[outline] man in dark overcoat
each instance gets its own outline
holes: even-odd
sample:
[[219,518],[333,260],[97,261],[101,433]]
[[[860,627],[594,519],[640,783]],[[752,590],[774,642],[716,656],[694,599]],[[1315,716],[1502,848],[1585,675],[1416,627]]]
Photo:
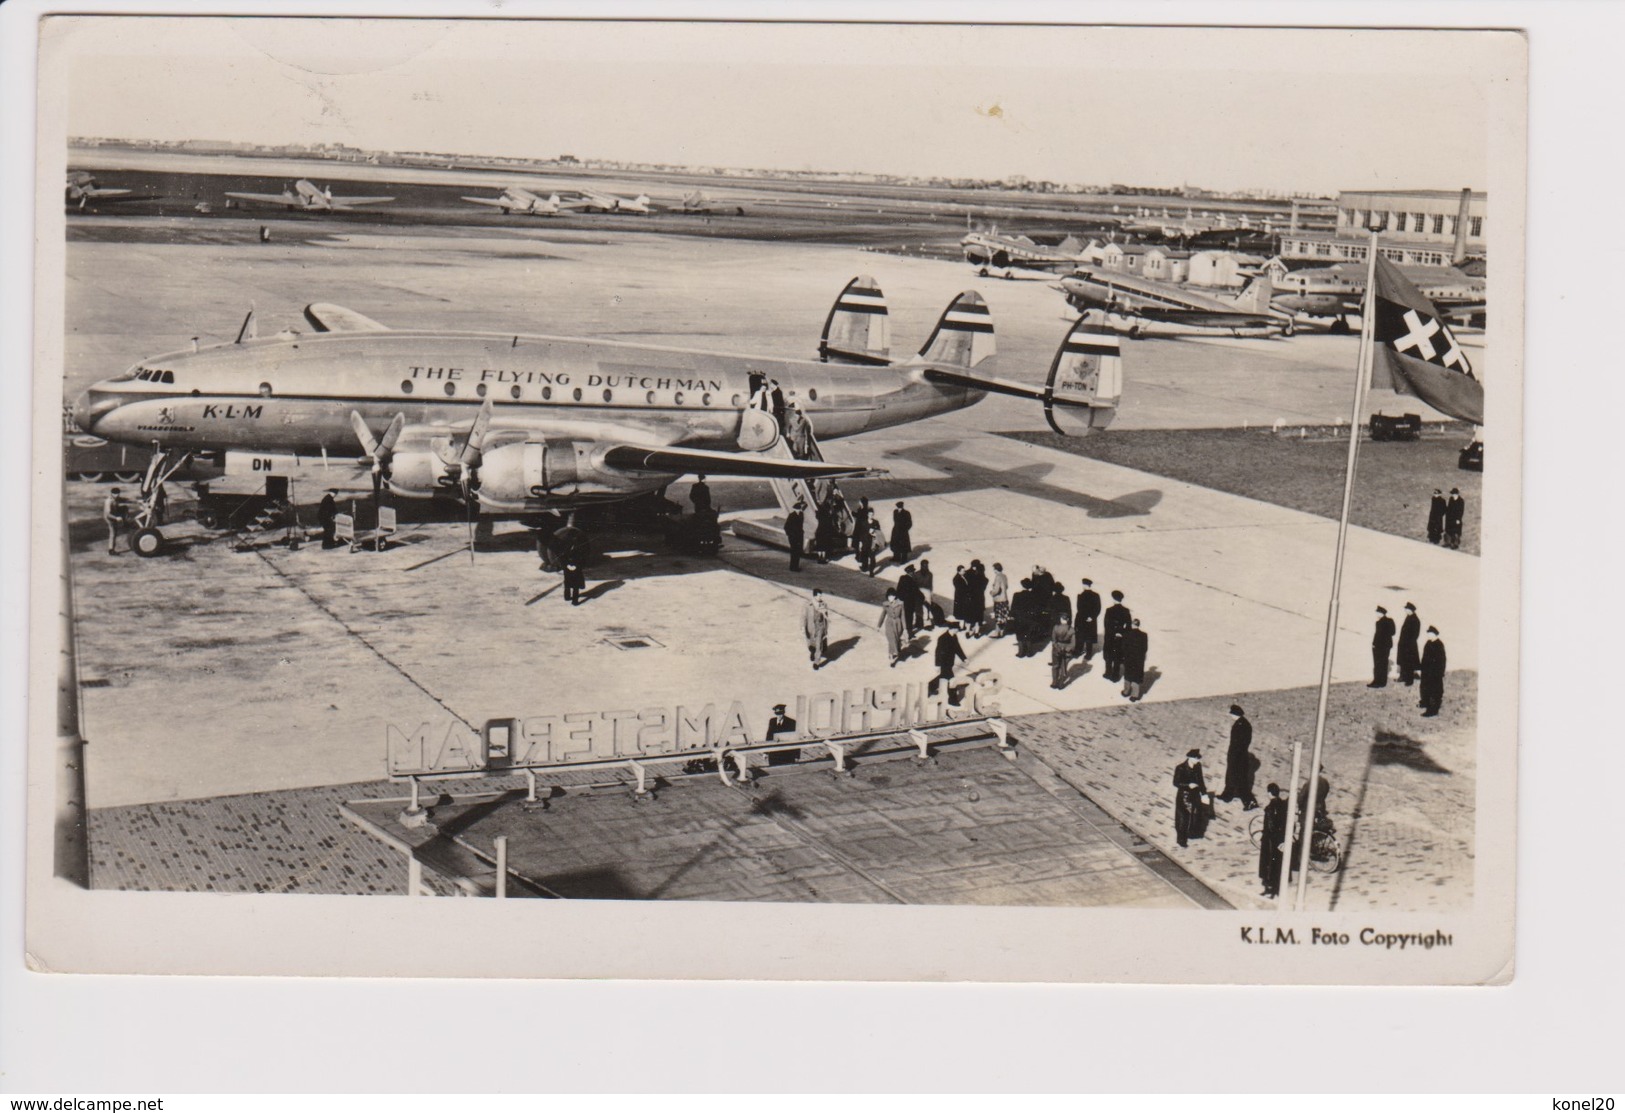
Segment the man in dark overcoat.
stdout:
[[1124,636],[1130,627],[1131,613],[1124,603],[1124,592],[1115,589],[1111,594],[1114,603],[1106,609],[1103,619],[1104,629],[1104,640],[1103,655],[1105,667],[1103,675],[1110,683],[1122,680],[1122,657]]
[[1175,813],[1176,840],[1180,847],[1187,847],[1189,838],[1204,838],[1212,805],[1201,767],[1199,749],[1193,749],[1187,752],[1185,761],[1176,766],[1173,775],[1173,783],[1176,788]]
[[1232,704],[1229,711],[1233,719],[1227,753],[1224,789],[1218,799],[1228,802],[1239,799],[1244,803],[1244,810],[1254,810],[1259,806],[1254,793],[1255,760],[1250,751],[1252,727],[1240,704]]
[[1447,502],[1440,489],[1435,488],[1432,494],[1427,522],[1427,540],[1433,544],[1439,544],[1442,538],[1447,507]]
[[790,571],[798,571],[803,553],[805,533],[805,503],[798,500],[785,518],[784,530],[790,554]]
[[1260,843],[1259,873],[1263,886],[1262,895],[1269,898],[1278,898],[1284,848],[1287,837],[1287,825],[1288,807],[1279,784],[1270,783],[1267,790],[1270,796],[1269,804],[1265,805]]
[[1390,658],[1395,635],[1395,626],[1384,607],[1379,606],[1375,609],[1378,616],[1375,626],[1372,645],[1373,663],[1373,678],[1367,687],[1374,688],[1382,688],[1386,686],[1390,663]]
[[1442,705],[1446,667],[1446,650],[1436,627],[1429,626],[1427,630],[1428,638],[1422,649],[1420,665],[1420,704],[1426,717],[1436,717]]
[[1465,502],[1457,488],[1452,488],[1445,510],[1443,538],[1445,547],[1459,550],[1464,522]]
[[956,702],[952,681],[956,661],[965,661],[966,657],[954,630],[954,622],[950,619],[936,642],[934,658],[938,674],[929,682],[928,693],[935,696],[943,682],[947,683],[950,704]]
[[1401,623],[1397,648],[1397,662],[1400,682],[1407,687],[1413,685],[1420,661],[1419,650],[1421,627],[1414,603],[1405,603],[1406,616]]
[[903,502],[897,502],[892,515],[892,528],[890,536],[890,545],[892,550],[894,563],[902,564],[909,560],[912,552],[911,532],[912,526],[912,515],[905,507]]
[[1101,612],[1101,601],[1098,593],[1093,590],[1091,579],[1085,578],[1081,581],[1083,589],[1076,599],[1076,619],[1077,643],[1074,654],[1083,656],[1086,661],[1092,658],[1099,646],[1098,620]]
[[1139,619],[1132,619],[1130,628],[1123,634],[1120,664],[1122,668],[1124,685],[1121,694],[1133,702],[1140,702],[1148,651],[1148,636],[1141,626]]

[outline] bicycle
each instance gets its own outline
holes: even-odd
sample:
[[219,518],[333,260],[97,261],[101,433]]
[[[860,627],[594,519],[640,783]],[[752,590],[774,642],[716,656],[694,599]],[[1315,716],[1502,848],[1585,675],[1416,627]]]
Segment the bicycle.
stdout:
[[[1328,874],[1338,872],[1343,867],[1343,849],[1334,829],[1328,822],[1324,827],[1317,824],[1311,838],[1310,855],[1310,868],[1316,872]],[[1260,814],[1252,817],[1249,826],[1249,837],[1253,846],[1259,848],[1262,838],[1263,818]]]

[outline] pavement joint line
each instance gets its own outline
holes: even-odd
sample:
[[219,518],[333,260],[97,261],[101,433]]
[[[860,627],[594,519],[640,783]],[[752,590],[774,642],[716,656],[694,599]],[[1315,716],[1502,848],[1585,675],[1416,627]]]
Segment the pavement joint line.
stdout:
[[[1028,748],[1021,754],[1044,769],[1052,779],[1070,790],[1072,795],[1064,795],[1055,786],[1036,776],[1018,760],[1015,765],[1039,787],[1064,804],[1104,838],[1131,856],[1166,885],[1205,910],[1233,910],[1236,906],[1214,889],[1151,843],[1146,837],[1109,813],[1032,749]],[[1175,875],[1189,885],[1183,886],[1174,880]],[[1097,816],[1107,822],[1097,822]]]
[[253,554],[268,566],[277,576],[307,599],[312,605],[325,614],[350,636],[356,639],[381,661],[460,722],[473,731],[474,725],[458,713],[440,697],[384,653],[313,594],[301,583],[268,558],[264,550],[256,548]]

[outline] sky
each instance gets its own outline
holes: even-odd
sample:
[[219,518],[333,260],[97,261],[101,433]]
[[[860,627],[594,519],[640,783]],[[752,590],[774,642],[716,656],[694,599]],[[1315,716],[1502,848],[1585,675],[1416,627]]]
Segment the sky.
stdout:
[[1309,190],[1484,187],[1494,132],[1509,122],[1491,118],[1491,80],[1522,80],[1523,40],[1506,33],[776,24],[610,23],[536,20],[352,20],[104,17],[47,20],[45,64],[69,67],[68,134],[86,137],[335,142],[371,149],[540,157],[569,153],[582,158],[708,166],[854,171],[997,179],[1014,176],[1077,183]]

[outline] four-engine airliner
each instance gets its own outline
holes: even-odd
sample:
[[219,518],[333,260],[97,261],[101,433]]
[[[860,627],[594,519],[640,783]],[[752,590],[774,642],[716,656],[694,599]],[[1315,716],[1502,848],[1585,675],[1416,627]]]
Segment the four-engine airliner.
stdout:
[[[143,500],[195,453],[249,453],[301,458],[362,455],[381,484],[402,498],[459,500],[473,513],[519,518],[636,497],[691,473],[808,481],[872,473],[867,464],[844,464],[789,450],[777,420],[763,404],[766,382],[776,380],[820,441],[917,421],[971,405],[990,392],[1036,400],[1056,431],[1089,432],[1111,422],[1123,387],[1117,338],[1078,321],[1068,329],[1042,386],[997,378],[979,369],[994,350],[994,326],[985,301],[972,290],[953,299],[916,355],[891,358],[886,301],[872,278],[848,282],[827,316],[817,359],[758,357],[581,338],[393,329],[338,305],[312,304],[303,313],[315,332],[255,338],[248,321],[235,342],[143,359],[120,376],[93,384],[72,406],[76,424],[97,437],[154,448]],[[147,528],[132,546],[145,556],[160,551],[162,536]]]

